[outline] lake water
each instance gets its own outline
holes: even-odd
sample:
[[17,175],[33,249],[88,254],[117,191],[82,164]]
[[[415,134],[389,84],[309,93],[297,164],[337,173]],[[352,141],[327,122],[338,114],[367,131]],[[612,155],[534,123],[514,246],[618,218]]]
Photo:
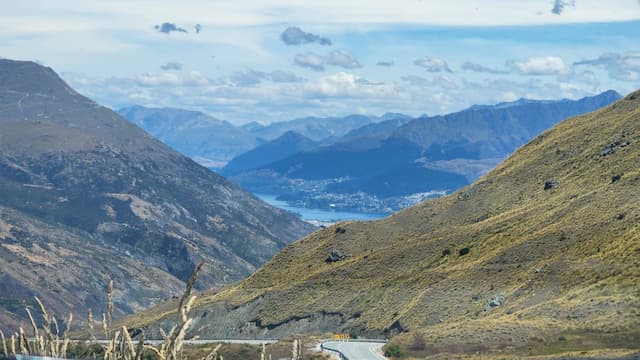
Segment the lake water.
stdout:
[[363,221],[379,219],[388,216],[383,214],[370,214],[353,212],[337,211],[332,211],[320,209],[311,209],[298,207],[289,205],[287,202],[276,199],[276,195],[262,194],[255,194],[257,197],[271,205],[288,211],[300,215],[303,220],[318,224],[328,224],[341,221],[354,220],[359,220]]

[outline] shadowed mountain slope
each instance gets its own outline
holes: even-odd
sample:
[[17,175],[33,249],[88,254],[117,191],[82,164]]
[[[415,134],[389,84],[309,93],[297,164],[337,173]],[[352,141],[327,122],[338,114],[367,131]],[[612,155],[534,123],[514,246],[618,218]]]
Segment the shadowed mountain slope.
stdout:
[[312,227],[290,214],[265,204],[227,180],[174,151],[110,110],[75,92],[50,69],[34,63],[1,59],[0,64],[0,325],[8,327],[25,318],[24,305],[31,304],[33,294],[53,305],[51,310],[60,315],[72,311],[79,315],[92,308],[98,314],[105,302],[103,292],[110,277],[119,285],[116,295],[117,308],[124,312],[139,310],[178,292],[198,261],[206,259],[207,267],[203,274],[201,286],[212,287],[235,281],[247,276],[287,244],[310,232]]
[[221,172],[224,176],[252,169],[256,169],[262,166],[282,159],[292,155],[298,152],[309,150],[318,146],[318,143],[302,135],[292,131],[289,131],[281,136],[271,141],[261,145],[251,150],[236,157],[225,166]]

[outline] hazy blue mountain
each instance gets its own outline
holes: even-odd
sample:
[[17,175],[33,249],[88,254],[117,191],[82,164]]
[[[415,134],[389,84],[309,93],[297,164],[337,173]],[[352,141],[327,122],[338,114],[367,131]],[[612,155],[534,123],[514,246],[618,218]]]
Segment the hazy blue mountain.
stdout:
[[614,91],[610,90],[598,95],[577,100],[532,100],[522,99],[508,103],[503,103],[492,106],[474,106],[462,111],[442,116],[416,118],[398,129],[392,134],[393,138],[404,139],[420,146],[424,151],[424,155],[430,158],[444,159],[461,158],[483,158],[508,155],[526,142],[563,119],[598,109],[620,99],[621,95]]
[[241,126],[241,128],[242,128],[250,132],[257,131],[265,127],[265,126],[255,121],[248,123]]
[[261,142],[251,132],[241,127],[237,127],[226,121],[220,120],[198,111],[170,108],[148,108],[141,106],[134,106],[118,110],[119,114],[140,127],[164,143],[185,155],[208,167],[217,168],[224,166],[232,158],[257,146]]
[[404,118],[368,124],[351,131],[331,145],[300,152],[252,171],[236,175],[232,178],[251,190],[273,192],[273,188],[261,188],[264,182],[254,181],[255,177],[268,175],[280,184],[290,184],[280,187],[281,194],[289,199],[311,196],[306,186],[303,193],[295,191],[301,180],[323,185],[321,191],[347,195],[362,192],[378,197],[401,196],[437,190],[451,191],[469,183],[487,171],[519,147],[565,118],[593,111],[622,98],[616,91],[607,91],[598,95],[577,100],[540,101],[523,99],[513,102],[489,106],[473,106],[463,111],[441,116],[425,116],[410,120]]
[[[377,119],[387,119],[380,122],[370,123],[350,131],[342,137],[331,137],[325,138],[321,141],[314,141],[303,135],[293,131],[289,131],[277,138],[236,157],[225,166],[220,172],[225,175],[231,175],[256,169],[289,157],[297,153],[318,151],[323,152],[326,147],[343,150],[347,148],[375,148],[383,140],[389,137],[392,132],[400,126],[412,119],[406,115],[387,113]],[[257,125],[251,125],[252,129]]]
[[338,137],[342,136],[351,130],[379,120],[378,118],[361,115],[351,115],[344,117],[331,117],[327,118],[309,117],[286,121],[273,123],[261,127],[253,125],[248,127],[253,135],[268,141],[275,139],[287,132],[292,131],[303,135],[314,141],[318,141],[333,137]]
[[335,144],[334,148],[349,149],[358,149],[362,150],[374,148],[379,146],[383,140],[387,139],[393,132],[401,126],[409,122],[412,118],[401,115],[395,118],[390,116],[396,114],[386,114],[381,118],[386,118],[383,121],[375,123],[368,124],[356,129],[350,131],[339,139],[335,140]]
[[220,172],[224,175],[232,175],[236,173],[259,168],[265,165],[281,160],[299,152],[309,150],[317,147],[319,143],[293,131],[289,131],[281,136],[236,157],[227,164]]

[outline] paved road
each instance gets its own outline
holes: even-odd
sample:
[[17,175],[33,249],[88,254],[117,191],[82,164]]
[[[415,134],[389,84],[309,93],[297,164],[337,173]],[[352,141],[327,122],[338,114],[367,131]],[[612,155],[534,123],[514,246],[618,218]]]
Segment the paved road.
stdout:
[[321,343],[325,349],[331,349],[338,350],[346,356],[350,360],[386,360],[386,358],[381,355],[381,349],[384,345],[384,343],[378,342],[358,342],[352,341],[348,342],[332,341],[328,341]]

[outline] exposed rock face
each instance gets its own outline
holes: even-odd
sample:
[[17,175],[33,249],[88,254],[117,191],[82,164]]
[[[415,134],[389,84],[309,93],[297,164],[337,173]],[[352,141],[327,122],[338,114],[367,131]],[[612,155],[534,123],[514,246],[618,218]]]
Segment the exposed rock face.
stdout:
[[0,60],[0,228],[0,328],[12,325],[26,316],[23,310],[35,294],[51,305],[51,311],[63,316],[72,310],[79,316],[89,308],[99,315],[104,303],[104,289],[109,278],[115,279],[117,308],[123,312],[130,312],[150,305],[179,291],[198,261],[205,260],[207,264],[199,283],[200,288],[224,284],[244,278],[289,243],[309,233],[314,228],[290,214],[267,205],[223,178],[174,151],[111,111],[82,96],[66,85],[52,70],[30,62]]
[[330,254],[328,256],[325,261],[329,263],[341,261],[349,257],[349,255],[341,254],[343,253],[338,250],[332,250]]
[[504,303],[505,298],[505,294],[503,293],[499,293],[501,294],[496,294],[492,296],[490,300],[487,303],[485,310],[489,310],[500,306]]
[[555,180],[546,180],[544,184],[544,190],[549,190],[554,188],[558,186],[560,184]]

